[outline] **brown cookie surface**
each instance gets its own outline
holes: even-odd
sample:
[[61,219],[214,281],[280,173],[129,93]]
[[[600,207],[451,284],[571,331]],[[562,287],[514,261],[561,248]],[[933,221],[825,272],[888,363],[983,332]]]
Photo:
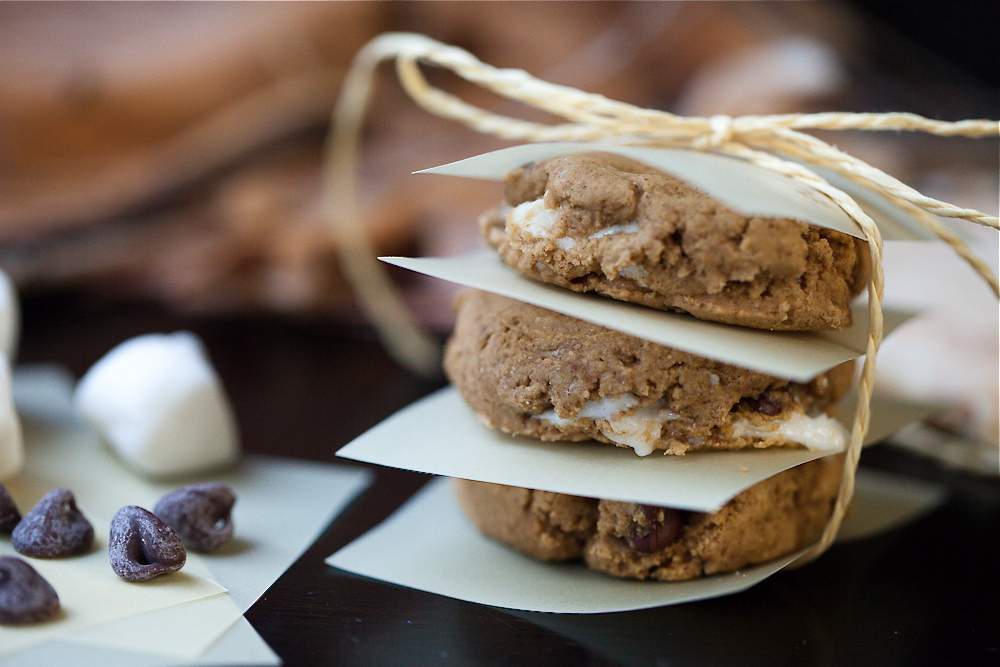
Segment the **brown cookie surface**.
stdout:
[[621,156],[609,154],[583,154],[553,158],[512,171],[505,180],[505,205],[486,213],[481,219],[484,235],[508,265],[527,276],[578,291],[592,291],[621,300],[665,310],[685,311],[701,319],[772,330],[817,330],[847,327],[851,322],[849,304],[867,281],[867,253],[865,242],[836,231],[812,226],[794,220],[746,216],[732,211],[713,198],[661,172]]
[[827,414],[851,383],[853,363],[838,366],[807,383],[796,383],[693,355],[531,305],[483,292],[469,291],[460,296],[455,331],[446,348],[445,367],[448,376],[482,423],[505,432],[548,440],[595,440],[630,447],[643,456],[657,449],[673,455],[695,450],[738,449],[750,447],[797,446],[836,449],[844,444],[847,432]]
[[[679,581],[739,570],[744,567],[766,562],[808,546],[819,538],[832,510],[841,475],[842,457],[838,456],[813,461],[775,475],[742,492],[717,511],[709,513],[690,512],[633,503],[585,498],[457,479],[455,488],[461,505],[477,528],[489,537],[536,558],[547,560],[584,560],[589,567],[622,578]],[[546,513],[534,510],[537,498],[575,520],[565,522],[546,520]]]
[[596,532],[598,500],[544,491],[462,480],[455,480],[455,491],[463,510],[485,534],[539,560],[558,561],[580,559],[587,539]]

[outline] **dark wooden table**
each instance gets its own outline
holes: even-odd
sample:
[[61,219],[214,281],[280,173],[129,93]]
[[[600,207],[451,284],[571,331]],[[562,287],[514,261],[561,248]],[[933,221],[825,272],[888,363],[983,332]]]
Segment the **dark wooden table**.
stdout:
[[[325,565],[322,559],[378,523],[428,480],[424,475],[376,467],[374,484],[346,510],[246,614],[250,622],[288,665],[339,664],[582,665],[1000,665],[1000,567],[1000,484],[995,480],[945,470],[891,446],[881,445],[866,451],[862,464],[944,483],[949,491],[944,505],[919,521],[879,537],[834,547],[816,562],[798,570],[781,573],[744,593],[713,600],[639,612],[576,616],[513,612],[457,601],[343,573]],[[109,307],[86,302],[74,294],[26,299],[20,362],[61,362],[78,376],[115,344],[140,333],[189,329],[202,337],[235,405],[247,450],[319,461],[334,461],[337,449],[387,416],[440,385],[410,376],[388,360],[368,329],[325,321],[258,316],[190,318],[142,305]]]

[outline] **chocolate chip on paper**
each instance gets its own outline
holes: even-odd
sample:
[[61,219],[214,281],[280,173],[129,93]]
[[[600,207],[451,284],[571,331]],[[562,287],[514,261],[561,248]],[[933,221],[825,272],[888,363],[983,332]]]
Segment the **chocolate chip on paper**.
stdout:
[[42,622],[55,616],[60,607],[58,595],[50,584],[30,565],[22,559],[11,556],[0,556],[0,625],[21,625]]
[[149,511],[137,506],[126,506],[117,511],[110,525],[109,556],[110,565],[117,575],[126,580],[135,582],[148,580],[157,576],[181,569],[186,561],[186,553],[183,543],[173,530]]
[[237,498],[231,488],[221,483],[204,483],[185,487],[169,493],[162,497],[154,509],[154,514],[173,528],[189,548],[202,552],[211,552],[219,549],[231,540],[233,532],[231,512]]
[[12,532],[12,544],[15,550],[24,555],[39,558],[58,558],[81,554],[89,550],[93,542],[94,534],[93,527],[78,508],[73,493],[67,488],[58,488],[51,491],[38,502],[36,506],[21,519]]

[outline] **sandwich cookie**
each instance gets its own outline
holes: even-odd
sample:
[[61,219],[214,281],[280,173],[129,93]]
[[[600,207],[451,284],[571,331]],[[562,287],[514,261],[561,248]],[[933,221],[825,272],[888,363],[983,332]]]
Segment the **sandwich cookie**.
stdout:
[[615,154],[594,153],[563,156],[531,164],[506,175],[503,205],[483,215],[480,222],[486,241],[497,249],[504,262],[526,276],[581,292],[596,292],[615,299],[666,310],[684,311],[701,319],[770,330],[820,330],[842,328],[851,324],[850,302],[866,285],[869,264],[866,242],[843,233],[794,220],[748,216],[733,211],[715,199],[658,170]]
[[459,296],[456,326],[445,352],[445,371],[481,423],[504,432],[547,440],[579,441],[592,439],[634,449],[641,456],[659,450],[670,455],[693,451],[785,446],[835,452],[845,448],[849,433],[833,416],[837,402],[849,388],[853,375],[853,361],[836,367],[803,384],[690,354],[529,304],[472,289]]

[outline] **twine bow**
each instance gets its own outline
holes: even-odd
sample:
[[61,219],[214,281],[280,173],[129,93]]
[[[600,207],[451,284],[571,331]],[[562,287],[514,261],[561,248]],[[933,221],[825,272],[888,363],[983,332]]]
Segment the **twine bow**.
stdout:
[[730,116],[719,114],[708,118],[710,133],[693,138],[691,146],[698,150],[708,151],[720,149],[725,145],[731,142],[734,135],[733,120]]
[[[883,293],[882,240],[877,226],[853,199],[801,163],[829,169],[879,194],[912,215],[927,230],[950,245],[1000,296],[1000,285],[990,269],[939,217],[965,220],[999,230],[998,218],[925,196],[887,174],[801,130],[901,130],[972,138],[1000,136],[1000,122],[984,120],[938,121],[907,113],[831,113],[699,118],[646,109],[537,79],[522,70],[493,68],[463,50],[415,33],[387,33],[373,39],[358,53],[345,80],[333,116],[327,145],[326,208],[344,273],[390,351],[405,365],[425,374],[438,371],[441,353],[436,342],[412,322],[398,293],[377,261],[361,220],[356,169],[361,131],[378,64],[394,58],[399,81],[414,101],[433,114],[455,120],[476,131],[507,140],[528,142],[583,141],[682,148],[728,154],[784,175],[830,197],[859,225],[868,243],[873,271],[868,286],[870,325],[850,442],[845,457],[841,487],[821,539],[796,562],[801,564],[818,556],[832,543],[854,492],[854,476],[869,423],[876,359],[883,332],[881,303]],[[442,67],[479,86],[564,119],[566,123],[546,125],[495,114],[430,85],[420,68],[421,63]]]

